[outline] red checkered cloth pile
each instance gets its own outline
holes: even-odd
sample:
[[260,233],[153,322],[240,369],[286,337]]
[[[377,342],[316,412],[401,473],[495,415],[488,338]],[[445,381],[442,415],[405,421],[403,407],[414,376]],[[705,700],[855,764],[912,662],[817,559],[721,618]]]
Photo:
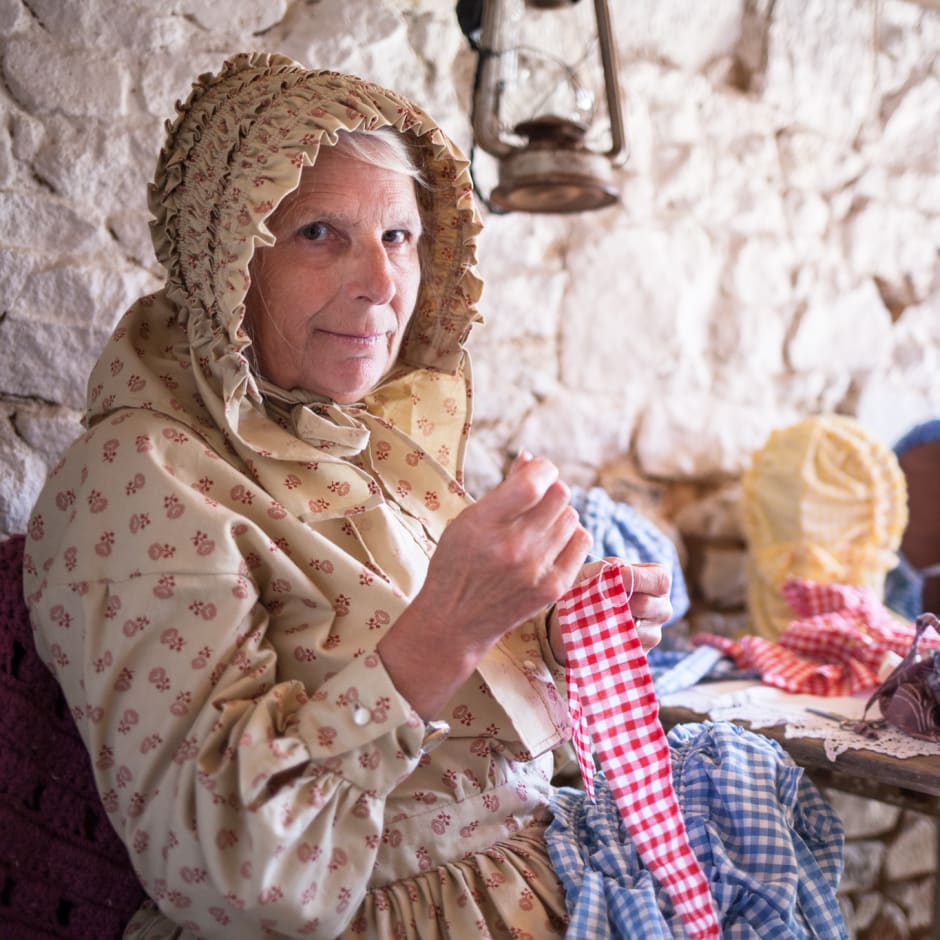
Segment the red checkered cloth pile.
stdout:
[[667,893],[691,940],[717,940],[721,934],[707,879],[691,849],[673,787],[669,749],[658,715],[659,709],[646,660],[629,607],[629,597],[619,565],[608,565],[596,577],[578,584],[557,603],[558,616],[567,653],[566,674],[574,744],[587,793],[593,798],[594,756],[595,752],[629,835],[644,864]]
[[[888,652],[904,657],[914,638],[914,626],[901,621],[881,604],[869,588],[844,585],[828,585],[802,579],[792,579],[783,584],[782,593],[798,619],[791,621],[776,643],[755,635],[747,635],[736,640],[711,634],[699,634],[693,637],[693,644],[714,646],[731,658],[739,669],[757,671],[764,683],[787,691],[826,696],[850,695],[875,688],[880,684],[879,670]],[[921,642],[923,651],[940,648],[940,636],[932,628]]]

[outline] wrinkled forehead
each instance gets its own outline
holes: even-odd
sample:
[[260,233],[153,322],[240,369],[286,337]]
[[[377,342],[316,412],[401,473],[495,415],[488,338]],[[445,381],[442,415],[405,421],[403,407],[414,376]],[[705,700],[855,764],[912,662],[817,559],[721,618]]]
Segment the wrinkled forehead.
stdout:
[[315,164],[302,169],[297,187],[285,195],[265,223],[276,239],[297,225],[319,222],[353,226],[370,226],[380,230],[402,229],[419,236],[424,223],[418,196],[419,182],[405,173],[337,152],[331,147],[321,147]]

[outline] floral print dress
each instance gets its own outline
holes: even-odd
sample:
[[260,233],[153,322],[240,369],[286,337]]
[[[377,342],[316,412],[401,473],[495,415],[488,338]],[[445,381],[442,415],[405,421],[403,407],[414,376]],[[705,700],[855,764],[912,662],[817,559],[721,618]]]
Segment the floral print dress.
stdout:
[[[92,758],[101,797],[152,901],[128,925],[127,937],[547,937],[564,932],[564,897],[543,844],[555,749],[570,735],[561,681],[539,620],[508,633],[439,716],[450,725],[449,736],[433,738],[383,668],[375,646],[420,587],[443,526],[469,503],[460,475],[470,418],[469,366],[463,344],[478,315],[475,240],[480,228],[465,159],[423,111],[394,93],[338,73],[309,71],[278,55],[245,54],[198,80],[169,130],[150,193],[155,251],[168,272],[164,290],[139,300],[118,324],[89,381],[85,432],[51,475],[29,522],[24,582],[39,651],[60,682]],[[344,406],[266,384],[250,369],[250,341],[241,325],[253,246],[272,241],[264,221],[338,132],[388,125],[413,138],[430,185],[425,215],[431,254],[397,367],[364,402]]]

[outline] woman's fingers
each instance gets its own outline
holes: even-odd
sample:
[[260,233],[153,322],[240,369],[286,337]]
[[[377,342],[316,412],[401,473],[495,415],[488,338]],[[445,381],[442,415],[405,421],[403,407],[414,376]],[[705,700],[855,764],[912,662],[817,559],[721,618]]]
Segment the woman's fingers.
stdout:
[[653,597],[669,595],[671,584],[671,575],[667,568],[659,563],[635,563],[628,566],[632,569],[633,579],[633,594],[649,595]]
[[630,602],[631,610],[642,647],[646,653],[661,641],[663,625],[672,617],[672,608],[669,592],[671,585],[671,575],[664,566],[653,563],[631,565],[634,577],[634,592]]
[[636,624],[637,632],[642,648],[645,653],[659,644],[662,636],[662,628],[658,625],[650,625],[643,622]]
[[647,595],[635,595],[630,602],[631,612],[636,622],[657,626],[663,626],[672,616],[672,606],[669,597],[651,597]]
[[544,458],[521,456],[514,461],[505,479],[482,498],[477,505],[481,506],[485,505],[488,512],[500,519],[511,520],[538,505],[549,489],[559,478],[558,469],[549,461]]
[[[494,531],[494,543],[503,549],[503,562],[518,565],[534,577],[549,574],[572,538],[576,536],[576,547],[585,542],[577,512],[570,505],[570,490],[558,477],[558,471],[551,462],[522,453],[514,462],[505,480],[476,504],[477,523]],[[569,568],[566,554],[563,565]]]
[[583,570],[582,563],[591,546],[592,540],[589,534],[580,524],[577,517],[577,513],[572,510],[573,516],[569,533],[555,559],[555,566],[558,572],[558,585],[550,601],[555,601],[565,593],[577,580],[581,580],[581,574]]

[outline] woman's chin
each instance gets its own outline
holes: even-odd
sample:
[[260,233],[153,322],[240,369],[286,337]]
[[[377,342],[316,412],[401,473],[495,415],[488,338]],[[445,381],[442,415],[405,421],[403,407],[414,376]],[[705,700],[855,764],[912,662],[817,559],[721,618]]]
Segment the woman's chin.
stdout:
[[380,381],[384,373],[380,370],[370,368],[359,373],[355,376],[348,376],[331,384],[318,393],[341,405],[352,404],[360,401],[373,390]]

